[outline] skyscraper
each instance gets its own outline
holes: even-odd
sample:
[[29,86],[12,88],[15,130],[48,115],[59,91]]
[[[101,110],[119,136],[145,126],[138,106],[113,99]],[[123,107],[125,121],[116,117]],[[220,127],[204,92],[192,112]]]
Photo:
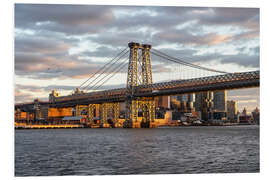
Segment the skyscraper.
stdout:
[[161,107],[166,109],[170,109],[171,107],[170,108],[170,103],[171,99],[170,101],[170,96],[160,96],[158,97],[157,98],[155,104],[156,107]]
[[219,91],[214,91],[214,100],[213,98],[214,106],[214,110],[217,111],[226,112],[227,110],[227,90],[223,90]]
[[213,107],[213,92],[211,91],[207,91],[209,92],[205,92],[197,93],[195,96],[195,112],[196,110],[199,114],[199,117],[203,120],[207,121],[207,120],[211,119],[211,115],[210,112],[212,111]]
[[189,111],[194,111],[194,110],[195,94],[193,93],[189,94],[185,94],[177,96],[176,95],[176,99],[180,102],[181,108],[182,110]]
[[237,122],[237,103],[235,101],[231,100],[232,101],[227,101],[227,117],[230,122]]

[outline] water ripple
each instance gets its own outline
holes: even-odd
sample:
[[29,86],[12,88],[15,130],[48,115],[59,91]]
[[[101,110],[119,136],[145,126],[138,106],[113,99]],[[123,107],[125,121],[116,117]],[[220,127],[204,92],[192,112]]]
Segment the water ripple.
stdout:
[[259,172],[259,126],[237,126],[235,127],[187,127],[173,128],[151,129],[66,129],[34,130],[15,130],[15,176],[40,176],[83,175],[150,174],[168,174],[191,173],[224,173]]

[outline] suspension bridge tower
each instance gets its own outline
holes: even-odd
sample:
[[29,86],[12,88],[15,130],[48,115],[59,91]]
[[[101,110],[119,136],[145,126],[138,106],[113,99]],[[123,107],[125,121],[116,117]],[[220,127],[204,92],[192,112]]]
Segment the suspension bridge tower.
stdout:
[[[145,127],[143,128],[155,127],[155,106],[154,97],[142,97],[144,98],[133,97],[136,90],[139,85],[148,85],[153,83],[152,77],[151,56],[150,50],[152,45],[145,44],[141,44],[133,42],[130,42],[128,45],[130,49],[129,61],[127,78],[126,99],[126,120],[123,127],[134,128]],[[142,112],[142,119],[139,123],[138,118],[138,111]]]

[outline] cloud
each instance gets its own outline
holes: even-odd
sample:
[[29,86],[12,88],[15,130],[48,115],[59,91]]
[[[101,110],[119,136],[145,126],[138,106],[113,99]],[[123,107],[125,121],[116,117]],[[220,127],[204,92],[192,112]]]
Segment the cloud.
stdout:
[[15,96],[18,95],[22,94],[21,93],[21,90],[31,91],[32,92],[42,92],[42,88],[41,90],[40,86],[34,85],[26,85],[16,84],[15,87]]
[[[231,8],[169,7],[147,6],[109,6],[87,5],[25,4],[15,4],[15,52],[15,75],[26,78],[31,82],[32,79],[84,79],[94,73],[123,49],[132,41],[151,44],[153,48],[157,47],[161,51],[172,56],[194,63],[206,63],[214,61],[220,64],[233,64],[237,67],[242,66],[247,69],[259,67],[260,53],[259,39],[260,29],[259,25],[260,21],[259,8]],[[152,55],[152,64],[153,72],[168,72],[172,69],[164,63],[164,59]],[[63,90],[70,90],[74,88],[66,84],[53,87],[44,84],[40,90],[47,93],[50,88],[59,88]],[[36,86],[26,88],[20,87],[26,91],[40,91]],[[118,85],[111,85],[105,84],[103,88],[118,87]],[[126,76],[127,71],[125,69],[118,71]]]
[[[236,64],[244,67],[259,68],[260,61],[259,50],[259,46],[251,48],[249,47],[237,48],[238,53],[232,55],[228,54],[223,54],[215,52],[211,53],[207,53],[199,54],[199,50],[193,49],[182,49],[166,48],[162,48],[156,49],[159,51],[189,63],[206,63],[212,61],[214,61],[218,63],[227,64]],[[151,62],[166,62],[165,58],[158,57],[155,53],[155,51],[152,51],[152,57],[153,61]]]
[[[63,91],[70,91],[69,95],[70,94],[77,88],[78,88],[78,86],[64,85],[49,85],[47,86],[29,85],[15,84],[15,99],[16,103],[28,101],[32,101],[36,98],[37,98],[34,94],[38,93],[43,92],[46,94],[46,97],[42,97],[44,101],[45,100],[48,100],[48,96],[49,94],[52,90]],[[111,89],[120,88],[125,88],[126,86],[126,84],[116,84],[114,85],[104,85],[100,86],[97,90]],[[84,91],[84,92],[88,92],[94,89],[90,88],[90,89],[83,86],[80,89]]]
[[15,27],[23,29],[44,29],[57,32],[64,32],[69,34],[73,34],[97,32],[103,29],[102,26],[113,21],[114,17],[112,11],[110,10],[110,6],[98,6],[76,5],[67,5],[45,4],[15,4]]
[[210,25],[221,25],[228,24],[240,26],[251,29],[258,29],[259,27],[259,8],[213,8],[213,13],[203,14],[205,15],[199,14],[197,15],[200,21],[200,23]]
[[240,53],[236,55],[225,55],[222,57],[220,58],[222,59],[221,62],[224,63],[233,63],[241,65],[247,67],[254,67],[259,68],[260,61],[258,60],[260,60],[260,56],[256,55],[252,55],[242,54]]
[[[67,78],[85,78],[95,73],[104,66],[105,62],[95,62],[97,61],[78,59],[77,55],[73,57],[66,56],[59,58],[57,58],[35,54],[27,53],[15,53],[15,74],[17,75],[26,76],[30,78],[37,79],[45,79],[58,78],[62,79]],[[128,59],[123,57],[120,61],[105,67],[106,73],[114,73],[118,66],[123,65],[122,62],[128,62]],[[120,73],[127,73],[122,69],[117,72]]]
[[200,35],[193,35],[189,32],[186,30],[170,30],[172,31],[165,32],[161,32],[156,34],[156,38],[159,39],[161,40],[159,41],[167,42],[183,44],[188,45],[215,45],[223,43],[225,43],[232,40],[232,37],[233,36],[224,34],[225,35],[221,35],[214,33],[212,33]]
[[22,90],[16,89],[15,90],[15,103],[17,103],[28,102],[33,101],[34,97],[30,94],[32,93],[25,93],[20,91]]
[[20,37],[20,36],[15,38],[15,52],[26,52],[30,53],[49,54],[58,54],[62,52],[67,53],[68,51],[72,46],[72,45],[68,43],[55,38],[51,38],[39,36],[34,36]]

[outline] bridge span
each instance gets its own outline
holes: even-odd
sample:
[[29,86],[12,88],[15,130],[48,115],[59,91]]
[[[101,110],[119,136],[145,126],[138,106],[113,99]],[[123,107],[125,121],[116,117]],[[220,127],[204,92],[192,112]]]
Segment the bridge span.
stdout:
[[[113,121],[116,122],[119,117],[119,102],[125,102],[126,108],[124,127],[155,127],[155,106],[154,99],[158,96],[166,96],[193,93],[214,91],[218,90],[237,89],[242,88],[259,87],[260,83],[260,72],[258,71],[235,73],[228,73],[203,67],[186,62],[170,56],[156,50],[153,50],[153,54],[157,55],[170,61],[181,64],[181,65],[201,70],[222,73],[218,75],[203,77],[186,79],[182,79],[157,83],[153,83],[152,77],[151,54],[151,45],[136,43],[132,42],[128,44],[129,48],[129,56],[127,80],[126,88],[123,88],[107,90],[91,92],[80,91],[78,87],[76,93],[66,96],[59,96],[53,93],[50,96],[49,101],[43,102],[39,101],[35,101],[32,103],[15,104],[15,110],[19,110],[32,112],[40,114],[40,107],[44,106],[47,107],[48,111],[52,108],[76,108],[76,115],[80,115],[82,107],[87,110],[87,119],[90,124],[94,124],[94,117],[97,109],[100,110],[101,121],[100,123],[101,127],[107,127],[108,122],[107,115],[109,109],[112,109],[114,116]],[[139,110],[142,111],[142,120],[138,122],[138,114]],[[126,55],[128,51],[123,50],[118,56]],[[98,70],[97,74],[105,73],[104,69]],[[110,63],[114,64],[116,62],[114,58]],[[92,75],[87,81],[93,77]],[[90,84],[96,80],[95,78]],[[86,83],[85,81],[80,87]]]
[[[176,95],[201,92],[206,91],[224,90],[246,88],[259,87],[260,81],[260,76],[259,71],[251,71],[253,72],[231,73],[223,75],[214,76],[184,80],[179,80],[167,82],[158,83],[154,83],[149,85],[141,85],[137,87],[133,96],[134,99],[142,97],[150,97],[170,95]],[[56,97],[54,102],[48,102],[49,105],[53,107],[67,107],[79,105],[85,105],[98,103],[113,102],[124,102],[126,99],[126,88],[115,89],[95,92],[86,93],[82,92],[78,94],[72,94],[74,95]]]

